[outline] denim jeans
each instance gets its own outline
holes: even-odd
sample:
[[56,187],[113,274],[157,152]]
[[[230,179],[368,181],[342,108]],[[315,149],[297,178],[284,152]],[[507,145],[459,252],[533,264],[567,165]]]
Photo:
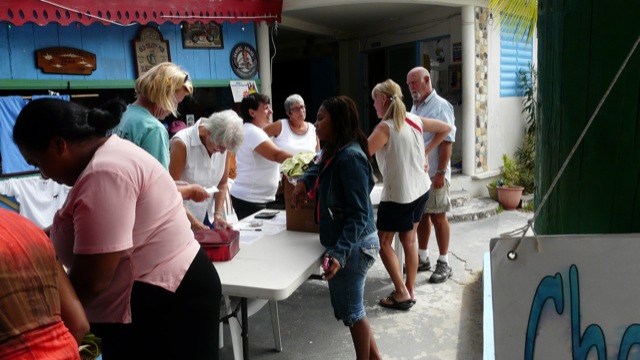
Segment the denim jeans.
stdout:
[[352,326],[357,322],[365,318],[366,314],[363,302],[364,291],[366,276],[368,271],[374,263],[380,250],[378,234],[374,232],[364,237],[360,242],[353,244],[350,254],[346,261],[346,266],[338,271],[332,279],[328,282],[330,291],[331,301],[336,319],[342,320],[345,326]]

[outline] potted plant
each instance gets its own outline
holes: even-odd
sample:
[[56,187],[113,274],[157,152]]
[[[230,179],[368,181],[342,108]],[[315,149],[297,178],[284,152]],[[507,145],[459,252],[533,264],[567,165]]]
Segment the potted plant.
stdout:
[[507,154],[503,154],[503,166],[501,167],[503,184],[497,188],[498,190],[498,200],[499,202],[505,210],[512,210],[517,208],[520,203],[524,187],[520,186],[520,173],[517,165]]
[[94,360],[100,358],[102,346],[101,339],[93,334],[94,333],[89,332],[85,336],[79,347],[80,355],[81,360]]
[[499,185],[499,181],[497,180],[493,180],[487,184],[487,188],[489,195],[490,198],[495,201],[499,201],[498,196],[498,191],[497,189]]

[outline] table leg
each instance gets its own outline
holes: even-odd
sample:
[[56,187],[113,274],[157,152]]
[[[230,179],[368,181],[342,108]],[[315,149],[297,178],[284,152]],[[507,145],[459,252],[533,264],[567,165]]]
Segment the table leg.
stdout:
[[401,241],[400,243],[399,235],[397,232],[394,236],[394,247],[397,258],[399,263],[400,271],[402,272],[403,267],[404,263],[404,251]]
[[276,300],[270,300],[269,303],[270,309],[270,313],[272,324],[272,328],[274,336],[275,346],[276,351],[282,352],[281,333],[280,335],[279,320],[278,309]]
[[[231,338],[231,342],[233,350],[234,360],[241,360],[244,356],[242,346],[242,325],[237,317],[238,316],[231,316],[228,320]],[[231,303],[229,296],[224,295],[224,300],[227,312],[227,316],[233,314],[235,310],[232,308]]]
[[242,326],[242,330],[243,354],[243,359],[248,360],[249,358],[249,349],[248,326],[249,328],[248,321],[248,311],[247,298],[243,297],[241,300],[241,308]]

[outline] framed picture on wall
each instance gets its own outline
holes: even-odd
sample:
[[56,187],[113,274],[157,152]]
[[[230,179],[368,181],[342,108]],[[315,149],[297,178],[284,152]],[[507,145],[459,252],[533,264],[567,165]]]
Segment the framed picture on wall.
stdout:
[[141,27],[137,38],[133,40],[134,48],[134,54],[136,66],[136,78],[143,74],[154,66],[163,62],[170,62],[171,60],[169,43],[168,40],[164,40],[160,31],[154,26],[144,25],[146,26]]
[[184,22],[182,24],[182,32],[183,48],[206,48],[210,49],[212,48],[223,49],[223,38],[221,25],[214,22],[204,23],[198,21],[192,24]]

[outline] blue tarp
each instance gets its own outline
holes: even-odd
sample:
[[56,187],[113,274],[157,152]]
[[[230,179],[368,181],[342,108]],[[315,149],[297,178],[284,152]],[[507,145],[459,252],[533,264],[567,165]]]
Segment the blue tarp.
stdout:
[[[22,109],[27,104],[29,100],[25,100],[22,96],[6,96],[0,98],[0,154],[2,158],[2,173],[6,174],[20,172],[37,170],[35,167],[28,165],[20,153],[17,147],[13,141],[13,128],[18,115]],[[70,99],[69,95],[54,96],[44,95],[36,95],[31,98],[34,99],[46,97],[53,97],[69,101]]]

